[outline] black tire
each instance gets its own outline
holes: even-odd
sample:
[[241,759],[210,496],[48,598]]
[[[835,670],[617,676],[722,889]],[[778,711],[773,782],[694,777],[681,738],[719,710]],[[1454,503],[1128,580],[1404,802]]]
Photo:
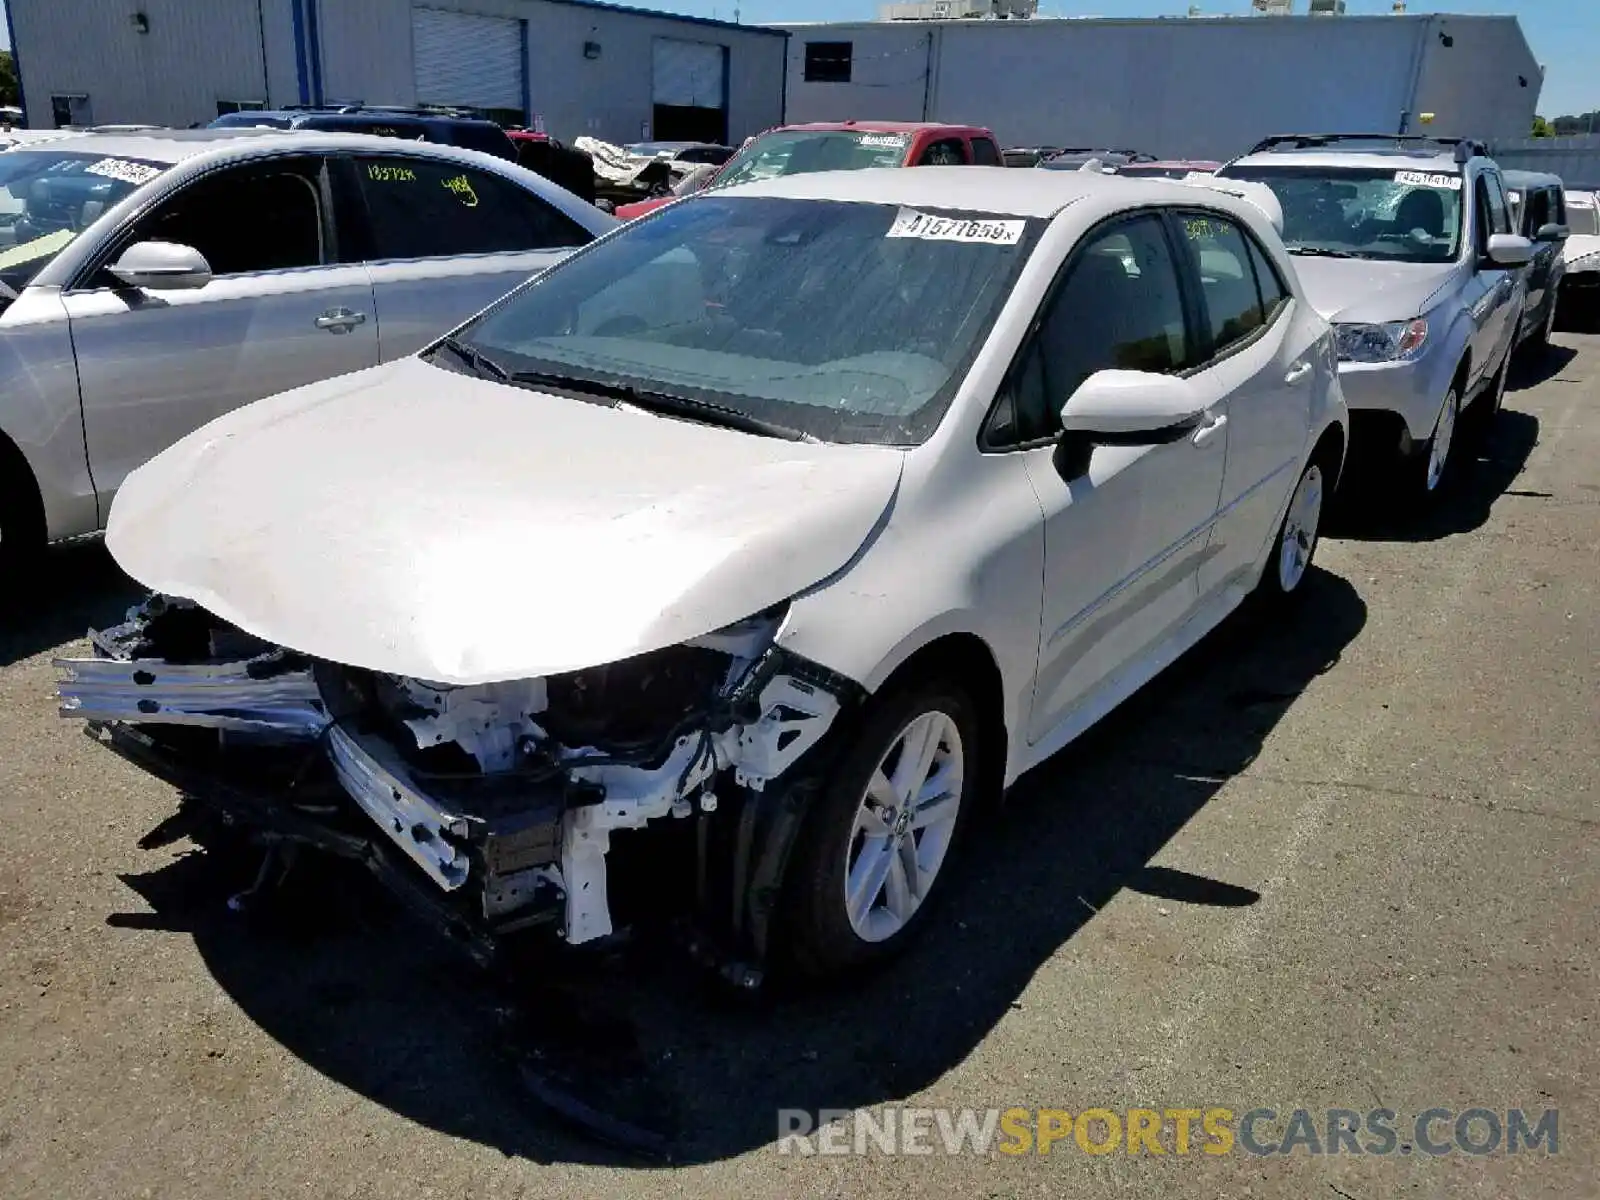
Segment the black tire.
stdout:
[[[1335,466],[1326,461],[1326,456],[1319,454],[1304,469],[1290,498],[1269,558],[1256,589],[1257,600],[1269,606],[1288,605],[1305,594],[1305,578],[1310,572],[1331,495]],[[1284,551],[1289,536],[1294,536],[1301,549],[1297,572],[1287,570]],[[1315,505],[1309,514],[1304,510],[1308,489],[1314,489]]]
[[0,439],[0,583],[7,589],[24,584],[28,572],[36,567],[45,547],[46,535],[45,516],[26,461],[4,439]]
[[1559,302],[1558,287],[1553,287],[1548,289],[1545,314],[1538,327],[1528,338],[1524,345],[1524,352],[1531,357],[1542,355],[1550,349],[1550,338],[1553,331]]
[[[1401,465],[1401,482],[1403,491],[1414,505],[1424,507],[1432,503],[1452,483],[1459,458],[1456,449],[1464,431],[1462,427],[1465,414],[1461,408],[1461,386],[1459,380],[1452,384],[1442,404],[1432,433]],[[1435,469],[1435,449],[1441,438],[1445,438],[1441,461]],[[1485,397],[1472,407],[1482,413],[1491,401],[1491,397]],[[1503,362],[1501,372],[1507,370]]]
[[[964,831],[980,798],[984,750],[979,741],[980,726],[971,701],[960,687],[933,678],[906,684],[870,700],[858,732],[834,764],[801,831],[788,874],[779,919],[787,965],[800,977],[819,978],[868,967],[900,952],[913,941],[939,897],[962,842]],[[872,775],[903,732],[920,714],[941,712],[951,719],[960,737],[963,763],[959,807],[946,851],[917,908],[897,931],[881,940],[868,940],[857,934],[846,908],[846,886],[856,820]]]

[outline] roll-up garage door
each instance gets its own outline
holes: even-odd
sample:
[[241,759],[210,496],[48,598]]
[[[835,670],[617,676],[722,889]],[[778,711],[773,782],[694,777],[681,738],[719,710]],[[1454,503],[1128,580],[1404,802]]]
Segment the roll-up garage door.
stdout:
[[415,6],[412,11],[415,80],[418,103],[520,111],[524,108],[524,72],[522,31],[519,20]]
[[726,138],[726,48],[716,44],[669,38],[655,38],[653,44],[653,74],[654,138],[661,140],[699,140],[719,142]]

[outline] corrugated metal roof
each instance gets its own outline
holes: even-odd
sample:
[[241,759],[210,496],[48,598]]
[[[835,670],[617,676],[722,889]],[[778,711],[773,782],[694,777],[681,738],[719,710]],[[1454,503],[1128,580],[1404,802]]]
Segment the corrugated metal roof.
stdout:
[[659,11],[637,6],[612,3],[607,0],[542,0],[547,3],[609,11],[635,16],[649,17],[689,24],[774,36],[789,37],[787,30],[769,25],[749,25],[711,18]]

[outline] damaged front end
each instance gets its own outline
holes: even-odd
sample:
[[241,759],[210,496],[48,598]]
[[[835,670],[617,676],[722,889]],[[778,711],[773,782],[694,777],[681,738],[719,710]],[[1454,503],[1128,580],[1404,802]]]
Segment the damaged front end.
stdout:
[[785,606],[704,636],[624,661],[559,675],[470,686],[438,684],[311,658],[249,636],[187,601],[154,595],[114,628],[91,634],[95,657],[57,660],[62,716],[84,719],[99,738],[271,844],[300,843],[363,861],[405,898],[417,903],[484,959],[502,936],[535,925],[551,925],[569,944],[592,942],[614,932],[606,865],[613,832],[693,820],[694,863],[688,873],[704,947],[744,986],[758,982],[787,856],[807,800],[819,744],[845,706],[858,700],[856,685],[775,645]]

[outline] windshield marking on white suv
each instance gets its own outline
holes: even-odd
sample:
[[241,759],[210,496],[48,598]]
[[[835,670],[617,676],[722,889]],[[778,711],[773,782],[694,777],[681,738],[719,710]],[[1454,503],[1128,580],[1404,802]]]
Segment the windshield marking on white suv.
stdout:
[[1460,191],[1462,187],[1462,179],[1460,175],[1440,174],[1432,174],[1414,171],[1396,171],[1394,178],[1395,182],[1409,185]]

